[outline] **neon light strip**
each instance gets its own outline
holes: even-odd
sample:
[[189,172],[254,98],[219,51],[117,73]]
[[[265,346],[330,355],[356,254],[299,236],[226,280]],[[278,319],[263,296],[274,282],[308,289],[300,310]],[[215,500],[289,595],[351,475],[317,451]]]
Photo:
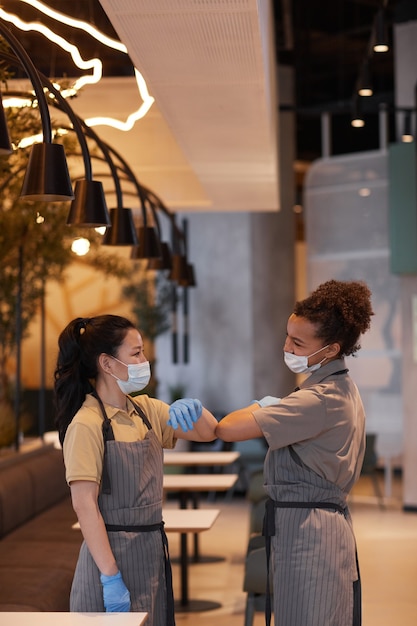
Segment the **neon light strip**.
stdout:
[[0,8],[0,18],[12,23],[21,30],[26,31],[35,31],[41,34],[70,54],[74,62],[77,67],[84,70],[93,69],[93,74],[90,76],[85,76],[77,80],[74,86],[76,90],[87,84],[96,84],[102,77],[102,62],[98,59],[91,59],[85,62],[82,58],[77,47],[71,44],[63,38],[52,31],[47,27],[39,23],[34,22],[28,23],[22,21],[18,16],[8,13]]
[[[18,28],[25,31],[32,30],[38,32],[63,49],[71,54],[74,64],[80,69],[93,69],[93,74],[89,76],[84,76],[77,80],[72,89],[63,91],[61,95],[73,95],[74,91],[87,84],[96,84],[102,77],[102,63],[100,59],[83,60],[79,52],[78,48],[40,23],[34,22],[25,22],[15,15],[7,12],[0,8],[0,18],[12,23]],[[133,127],[136,121],[144,117],[154,102],[154,98],[150,96],[144,79],[140,72],[135,67],[135,77],[139,92],[143,102],[139,109],[128,116],[127,120],[123,122],[113,118],[101,117],[91,118],[85,121],[88,126],[106,125],[112,126],[120,130],[127,131]],[[46,15],[60,22],[85,31],[97,40],[111,48],[127,54],[127,49],[121,42],[108,37],[89,24],[58,12],[45,5],[37,0],[19,0],[25,2]]]
[[55,20],[78,29],[84,30],[94,38],[109,47],[118,50],[127,54],[127,49],[120,41],[112,39],[103,34],[90,24],[63,14],[57,11],[37,0],[19,0],[28,4],[34,8]]
[[[147,101],[144,102],[139,110],[129,115],[125,122],[119,122],[113,118],[101,117],[89,118],[84,120],[87,125],[91,127],[99,125],[109,125],[120,130],[127,131],[132,128],[137,120],[142,118],[148,112],[154,101],[154,99],[150,97]],[[144,85],[147,86],[141,74],[135,69],[136,81],[138,85],[143,81]],[[139,86],[139,90],[141,93],[141,89]],[[138,116],[139,112],[141,116]]]

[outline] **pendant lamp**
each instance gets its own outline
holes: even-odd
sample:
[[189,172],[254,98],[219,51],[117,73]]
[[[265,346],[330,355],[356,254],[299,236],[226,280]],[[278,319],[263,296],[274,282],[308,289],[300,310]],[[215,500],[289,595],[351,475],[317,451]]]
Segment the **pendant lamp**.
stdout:
[[194,267],[192,264],[188,264],[187,267],[187,272],[188,276],[187,280],[187,284],[186,284],[182,286],[191,287],[196,287],[197,283],[195,277]]
[[381,8],[378,12],[375,19],[375,36],[373,46],[373,51],[379,53],[385,53],[389,51],[389,47],[387,27],[384,8]]
[[138,245],[133,248],[131,256],[132,259],[140,259],[161,258],[162,253],[161,249],[161,245],[155,229],[154,227],[144,226],[140,226],[138,230]]
[[172,257],[170,249],[169,244],[165,242],[161,242],[161,257],[156,257],[150,258],[148,264],[148,269],[155,270],[172,270]]
[[138,240],[134,223],[132,210],[129,208],[112,208],[110,211],[111,226],[107,229],[102,241],[102,245],[128,246],[134,246],[138,245]]
[[104,226],[109,227],[112,225],[105,198],[103,186],[100,181],[81,179],[76,181],[74,194],[74,199],[71,204],[69,213],[67,219],[67,224],[82,227],[97,227]]
[[181,285],[188,280],[188,264],[186,256],[179,254],[174,254],[172,257],[172,269],[169,275],[169,279],[175,282],[179,285]]
[[[0,21],[0,35],[7,41],[16,57],[26,72],[33,86],[38,103],[42,126],[43,142],[32,146],[28,164],[22,188],[21,197],[26,200],[53,201],[63,201],[73,199],[73,192],[66,160],[64,148],[61,144],[52,144],[52,134],[51,121],[49,113],[48,104],[38,72],[29,56],[17,37]],[[10,55],[1,53],[3,58]]]
[[64,149],[63,145],[55,143],[37,143],[32,146],[20,196],[23,200],[44,201],[61,201],[72,200],[74,196],[70,178]]

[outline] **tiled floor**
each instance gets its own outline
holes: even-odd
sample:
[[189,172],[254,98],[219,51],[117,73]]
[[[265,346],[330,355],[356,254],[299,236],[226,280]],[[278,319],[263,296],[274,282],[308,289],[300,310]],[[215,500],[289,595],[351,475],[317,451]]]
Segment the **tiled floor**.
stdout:
[[[397,482],[393,491],[394,497],[388,502],[385,510],[381,510],[373,494],[372,484],[365,476],[354,492],[350,502],[358,546],[361,569],[363,593],[363,626],[417,626],[417,513],[402,513],[400,493],[401,485]],[[220,516],[211,530],[200,535],[200,551],[202,555],[223,555],[224,561],[194,564],[190,565],[189,593],[191,599],[205,599],[220,602],[221,608],[199,613],[178,612],[176,620],[178,626],[187,626],[195,623],[219,626],[244,626],[245,595],[242,590],[244,558],[248,535],[248,505],[242,497],[236,497],[228,502],[221,496],[214,502],[202,501],[201,507],[221,509]],[[175,533],[169,536],[171,557],[179,555],[179,538]],[[174,562],[173,567],[175,596],[179,597],[179,566]],[[257,612],[253,626],[264,625],[264,615]],[[169,500],[167,506],[177,507],[176,501]]]

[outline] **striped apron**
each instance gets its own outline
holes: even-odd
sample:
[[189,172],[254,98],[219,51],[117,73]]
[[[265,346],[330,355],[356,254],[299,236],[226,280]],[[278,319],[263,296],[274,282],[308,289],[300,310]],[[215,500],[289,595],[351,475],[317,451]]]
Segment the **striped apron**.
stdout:
[[360,581],[355,542],[350,514],[347,508],[344,494],[337,486],[322,478],[305,465],[292,447],[288,447],[269,451],[265,460],[266,489],[270,498],[266,504],[264,531],[266,538],[268,581],[266,604],[266,623],[270,624],[271,610],[271,600],[269,590],[269,572],[271,568],[273,579],[274,626],[361,626],[361,602]]
[[[102,484],[98,502],[108,533],[109,541],[118,566],[131,597],[131,612],[148,612],[147,625],[152,626],[175,626],[172,586],[172,577],[168,551],[168,544],[162,520],[163,468],[163,453],[161,445],[143,411],[135,403],[135,407],[149,430],[144,440],[133,442],[115,442],[110,421],[107,417],[100,399],[96,396],[103,413],[103,433],[105,444]],[[104,612],[104,606],[100,573],[84,541],[83,542],[75,572],[70,599],[70,610],[80,612]]]

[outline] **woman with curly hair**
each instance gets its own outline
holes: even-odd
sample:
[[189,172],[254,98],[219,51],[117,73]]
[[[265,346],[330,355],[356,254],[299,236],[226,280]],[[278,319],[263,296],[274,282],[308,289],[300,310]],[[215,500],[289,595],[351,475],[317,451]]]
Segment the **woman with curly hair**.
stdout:
[[[273,572],[273,602],[275,626],[359,626],[361,622],[360,580],[352,524],[346,501],[348,494],[360,475],[365,449],[365,414],[358,390],[348,373],[344,357],[355,354],[360,348],[360,336],[369,329],[372,312],[370,289],[363,283],[331,280],[321,285],[307,298],[296,303],[287,325],[287,335],[284,345],[284,362],[296,374],[309,374],[297,389],[284,398],[265,397],[249,406],[226,415],[217,426],[216,435],[226,441],[239,441],[264,436],[269,448],[264,463],[264,486],[268,496],[264,524],[268,566]],[[270,619],[270,597],[268,584],[266,609],[267,623]]]

